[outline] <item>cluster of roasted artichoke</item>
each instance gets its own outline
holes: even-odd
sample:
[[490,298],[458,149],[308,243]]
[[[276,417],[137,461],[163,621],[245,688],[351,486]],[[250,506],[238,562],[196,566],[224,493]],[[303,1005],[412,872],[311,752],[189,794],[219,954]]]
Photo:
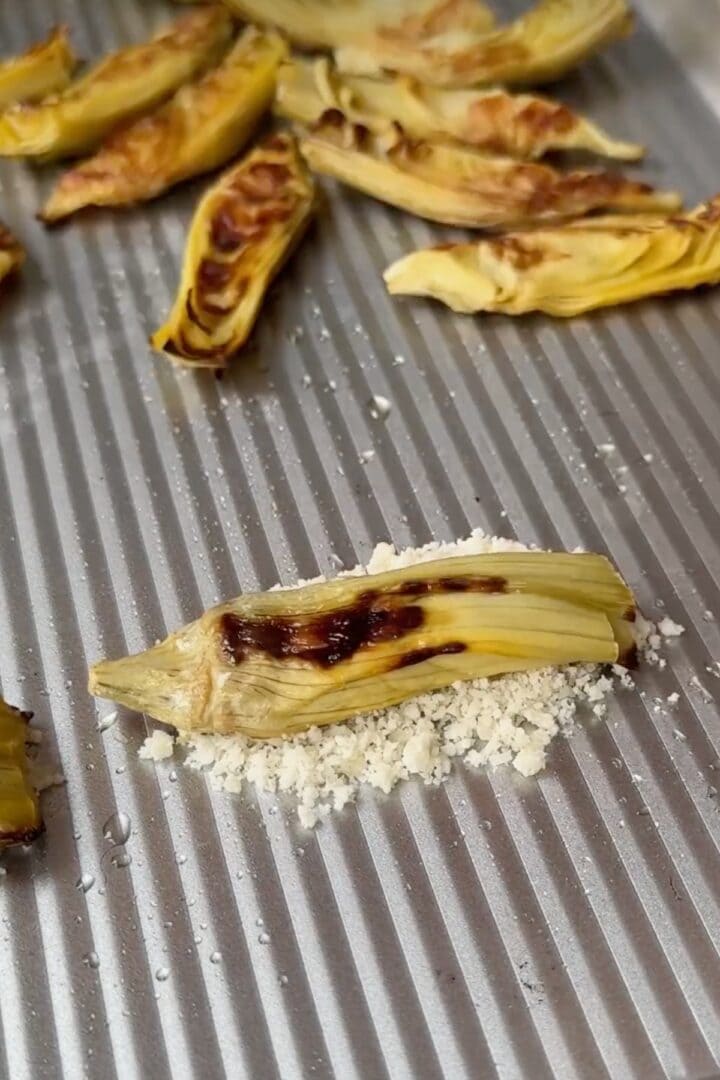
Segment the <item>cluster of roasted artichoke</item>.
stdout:
[[[279,0],[227,0],[194,8],[148,42],[118,50],[73,82],[76,62],[64,27],[27,53],[0,65],[0,155],[48,160],[81,157],[59,180],[38,217],[49,225],[91,206],[122,207],[155,198],[182,181],[232,162],[247,145],[267,111],[301,126],[299,145],[290,132],[268,135],[209,189],[192,222],[176,304],[151,343],[176,362],[220,369],[247,342],[269,284],[301,236],[318,203],[312,173],[326,174],[385,202],[432,221],[482,230],[523,229],[511,235],[412,254],[386,271],[390,291],[435,296],[461,311],[500,310],[516,313],[535,307],[554,314],[568,314],[662,290],[689,287],[718,280],[709,244],[687,244],[681,259],[672,245],[686,219],[671,217],[682,206],[680,197],[610,171],[559,169],[536,160],[553,151],[582,150],[625,161],[640,159],[643,147],[615,138],[559,102],[504,87],[545,82],[566,72],[600,47],[629,31],[632,20],[625,0],[539,0],[524,16],[499,28],[481,0]],[[0,231],[0,279],[20,266],[23,248],[4,230]],[[290,44],[324,51],[324,55],[290,54]],[[237,17],[265,26],[236,31]],[[649,253],[633,265],[633,253],[640,243]],[[617,287],[618,265],[632,285]]]

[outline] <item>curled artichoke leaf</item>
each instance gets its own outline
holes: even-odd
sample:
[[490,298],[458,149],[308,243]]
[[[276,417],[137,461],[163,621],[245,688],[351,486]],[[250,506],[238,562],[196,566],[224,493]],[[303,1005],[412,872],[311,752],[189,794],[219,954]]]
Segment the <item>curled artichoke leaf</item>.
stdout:
[[689,213],[676,215],[611,215],[572,222],[552,228],[540,228],[409,254],[386,270],[385,280],[390,293],[433,297],[461,313],[500,312],[516,316],[535,310],[559,317],[572,317],[597,308],[629,302],[653,295],[720,283],[720,195]]
[[376,575],[346,576],[325,583],[244,596],[214,609],[143,654],[96,664],[90,672],[90,692],[152,716],[185,732],[238,733],[260,738],[275,737],[342,720],[460,680],[575,662],[633,663],[635,606],[632,593],[605,557],[581,553],[513,552],[443,559]]
[[644,154],[643,147],[635,143],[614,139],[591,121],[558,102],[530,94],[514,94],[502,89],[446,89],[425,85],[410,77],[372,78],[360,76],[342,76],[326,56],[315,60],[298,57],[283,64],[280,68],[275,109],[279,115],[306,125],[316,124],[326,110],[338,109],[350,120],[380,134],[394,121],[410,136],[417,139],[449,138],[491,153],[534,159],[556,150],[583,150],[621,160],[637,160]]
[[181,86],[218,62],[231,43],[233,27],[232,17],[225,7],[215,4],[188,12],[148,42],[128,47],[110,55],[60,93],[33,105],[13,105],[0,115],[0,156],[34,157],[46,160],[79,155],[92,149],[120,123],[156,106]]
[[275,89],[277,67],[286,53],[286,46],[278,35],[247,28],[219,66],[192,83],[181,87],[169,101],[150,114],[134,120],[113,132],[94,156],[78,164],[63,175],[40,215],[46,223],[57,221],[89,206],[125,206],[155,198],[182,181],[224,165],[241,151],[271,103]]

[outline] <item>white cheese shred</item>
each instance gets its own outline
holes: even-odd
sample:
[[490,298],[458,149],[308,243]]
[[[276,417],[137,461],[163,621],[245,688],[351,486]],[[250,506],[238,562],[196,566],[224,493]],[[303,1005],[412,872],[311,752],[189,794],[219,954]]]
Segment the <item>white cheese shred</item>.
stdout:
[[[387,794],[403,779],[418,778],[429,784],[441,783],[457,759],[472,767],[510,765],[526,776],[533,776],[545,767],[548,749],[555,736],[571,734],[579,708],[600,719],[606,715],[608,695],[616,683],[629,690],[635,685],[625,669],[616,665],[611,672],[598,665],[581,664],[456,683],[450,687],[418,696],[395,706],[287,738],[256,741],[240,735],[180,735],[177,744],[186,750],[186,765],[206,771],[215,789],[238,794],[247,781],[263,792],[294,795],[301,824],[308,828],[355,799],[361,786],[374,787]],[[442,557],[528,549],[524,544],[474,531],[468,538],[452,543],[433,542],[423,547],[398,550],[386,542],[377,545],[367,565],[344,572],[353,576],[396,569]],[[171,755],[173,742],[167,732],[156,730],[146,741],[140,755],[158,761]],[[640,620],[640,650],[653,663],[658,664],[661,634],[653,624]],[[665,636],[676,635],[683,628],[665,627]]]

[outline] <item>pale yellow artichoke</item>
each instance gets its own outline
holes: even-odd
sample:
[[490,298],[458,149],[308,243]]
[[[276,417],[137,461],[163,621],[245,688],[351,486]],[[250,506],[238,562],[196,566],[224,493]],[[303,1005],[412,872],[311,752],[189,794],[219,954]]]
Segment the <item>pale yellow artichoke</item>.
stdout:
[[330,110],[301,141],[301,150],[312,170],[331,176],[393,206],[433,221],[472,228],[488,228],[568,218],[606,207],[626,211],[672,210],[682,205],[678,194],[670,192],[656,192],[646,184],[611,173],[584,171],[562,172],[543,164],[490,156],[465,147],[438,142],[409,140],[398,127],[379,135],[346,120],[340,112]]
[[384,71],[394,71],[411,75],[425,83],[449,87],[463,87],[498,84],[536,84],[553,80],[564,74],[600,48],[630,31],[632,19],[625,0],[540,0],[531,10],[510,24],[488,32],[450,27],[412,40],[394,33],[391,28],[381,28],[366,39],[359,33],[353,42],[338,49],[336,55],[338,66],[347,73],[376,75]]
[[536,310],[567,318],[597,308],[631,301],[656,294],[720,283],[720,196],[690,213],[673,217],[644,215],[589,218],[552,228],[542,228],[416,252],[399,260],[384,273],[390,293],[434,297],[460,313],[499,312],[516,315]]
[[621,160],[636,160],[643,155],[643,146],[613,139],[599,127],[562,104],[536,95],[510,93],[501,89],[483,90],[445,89],[425,85],[410,77],[376,78],[341,75],[327,58],[312,60],[297,57],[283,64],[279,72],[275,110],[280,115],[307,125],[315,124],[327,109],[338,109],[351,121],[364,125],[377,134],[384,132],[392,122],[397,122],[410,137],[422,139],[449,138],[491,153],[533,159],[555,150],[585,150]]
[[274,97],[277,66],[287,51],[281,37],[248,28],[221,64],[194,83],[182,87],[171,100],[154,112],[135,120],[112,134],[94,157],[77,165],[62,177],[40,216],[46,222],[56,221],[88,206],[123,206],[157,197],[179,182],[225,164],[242,149]]
[[218,61],[232,39],[232,18],[225,7],[210,5],[187,13],[149,42],[123,49],[107,57],[87,74],[59,94],[34,105],[16,105],[0,114],[0,156],[37,157],[47,159],[77,155],[93,148],[119,123],[155,106],[181,86]]
[[219,607],[140,655],[97,663],[90,672],[90,692],[146,713],[185,732],[238,733],[257,738],[275,737],[341,721],[352,715],[392,705],[411,696],[462,680],[575,662],[634,663],[634,596],[607,560],[599,555],[514,552],[443,559],[377,575],[344,577],[322,584],[246,596]]

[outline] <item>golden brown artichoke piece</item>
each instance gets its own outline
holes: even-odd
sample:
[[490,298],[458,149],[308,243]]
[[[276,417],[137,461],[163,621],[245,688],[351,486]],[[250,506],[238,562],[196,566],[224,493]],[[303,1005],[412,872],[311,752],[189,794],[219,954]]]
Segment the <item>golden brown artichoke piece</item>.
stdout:
[[632,663],[635,655],[633,625],[635,610],[633,595],[608,561],[599,555],[538,552],[516,552],[443,559],[377,575],[343,577],[323,584],[245,596],[212,611],[141,655],[96,664],[90,672],[90,692],[146,713],[185,732],[238,733],[261,738],[289,735],[316,725],[330,724],[462,680],[575,662]]
[[675,193],[657,192],[646,184],[608,173],[585,171],[561,172],[547,165],[489,156],[465,147],[438,142],[409,140],[399,127],[377,136],[362,126],[348,122],[339,112],[330,110],[301,142],[301,150],[312,170],[327,174],[376,198],[428,220],[473,228],[489,228],[573,217],[603,208],[636,211],[679,208],[681,200]]
[[77,62],[68,38],[67,27],[58,27],[53,30],[45,41],[33,46],[21,55],[0,62],[0,109],[19,102],[34,102],[65,89],[68,84]]
[[4,224],[0,221],[0,283],[17,271],[24,262],[25,254],[23,247]]
[[111,55],[61,93],[36,105],[20,105],[9,108],[0,117],[0,156],[39,157],[45,159],[76,155],[93,148],[119,123],[155,106],[181,86],[218,61],[232,38],[232,17],[221,5],[210,5],[187,13],[149,42],[126,48]]
[[683,216],[613,216],[593,218],[556,227],[513,233],[472,243],[413,253],[393,264],[384,275],[390,293],[430,296],[459,312],[500,312],[517,315],[536,310],[567,318],[596,308],[628,302],[652,295],[720,283],[720,196]]
[[602,47],[630,31],[632,18],[625,0],[539,0],[531,10],[510,24],[485,33],[472,29],[462,32],[442,30],[415,41],[408,41],[384,28],[366,41],[361,36],[335,53],[338,66],[347,73],[375,75],[388,70],[408,74],[425,83],[450,87],[506,84],[536,84],[556,79]]
[[40,216],[46,222],[56,221],[89,206],[124,206],[157,197],[175,184],[223,165],[241,150],[271,102],[274,94],[277,68],[287,49],[280,37],[248,28],[221,64],[195,83],[182,87],[167,104],[113,133],[94,157],[77,165],[62,177]]
[[636,160],[644,154],[642,146],[613,139],[595,124],[560,103],[530,94],[513,94],[501,89],[485,90],[443,89],[422,84],[410,77],[374,78],[341,75],[326,57],[316,60],[295,58],[280,67],[275,109],[279,115],[309,125],[315,124],[328,109],[338,109],[351,121],[362,124],[377,134],[385,132],[391,122],[397,122],[410,137],[422,139],[450,138],[488,152],[533,159],[555,150],[586,150],[617,159]]
[[13,845],[30,843],[41,833],[43,828],[38,795],[30,779],[26,752],[28,729],[31,714],[23,713],[8,706],[0,698],[0,850]]
[[394,39],[413,43],[432,35],[450,31],[488,31],[494,23],[493,15],[481,0],[271,0],[224,0],[230,9],[253,22],[277,27],[292,41],[303,46],[334,48],[338,46],[355,44],[358,40],[371,43],[375,35],[391,34]]
[[271,134],[215,183],[200,202],[190,230],[177,300],[166,324],[153,335],[152,345],[182,365],[220,369],[247,342],[269,285],[292,252],[310,221],[315,207],[315,185],[300,156],[294,138],[288,133]]

